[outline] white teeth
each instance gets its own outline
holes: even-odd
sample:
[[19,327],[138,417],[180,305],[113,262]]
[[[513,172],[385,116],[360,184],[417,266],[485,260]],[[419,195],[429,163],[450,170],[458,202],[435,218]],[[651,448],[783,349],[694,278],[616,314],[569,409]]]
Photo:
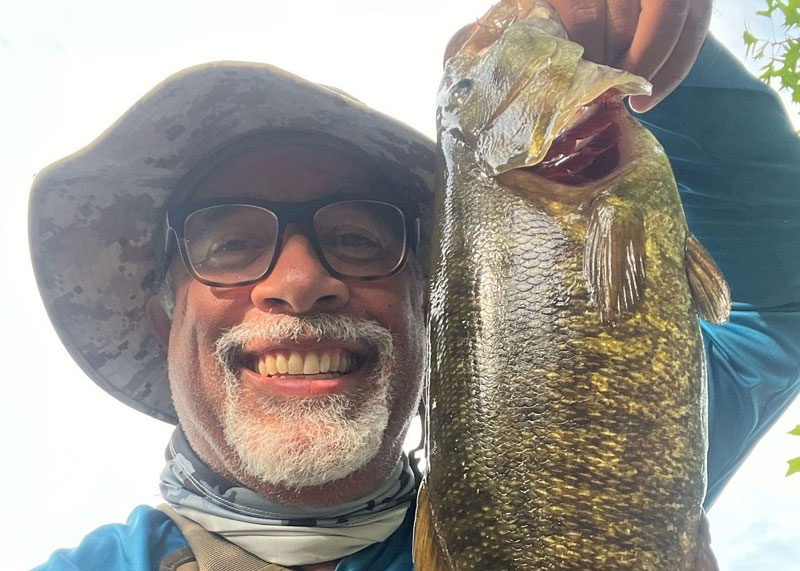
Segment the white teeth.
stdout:
[[319,372],[323,373],[331,370],[331,357],[328,352],[324,352],[320,355],[319,364]]
[[311,352],[306,355],[305,360],[303,364],[303,374],[317,374],[321,372],[319,360],[315,352]]
[[292,351],[288,360],[288,374],[303,374],[303,359],[301,355],[296,351]]
[[328,350],[324,351],[310,351],[306,353],[297,351],[285,352],[276,351],[265,355],[258,359],[255,366],[256,371],[263,376],[270,376],[278,374],[305,375],[314,375],[327,372],[342,373],[349,372],[356,364],[356,357],[348,352],[341,350]]
[[266,355],[264,359],[259,363],[263,363],[264,372],[261,372],[262,375],[273,375],[277,374],[278,370],[276,362],[276,355]]
[[340,360],[340,351],[332,351],[330,354],[330,362],[329,371],[335,372],[339,370]]
[[285,374],[288,372],[288,360],[284,355],[280,353],[276,355],[276,365],[278,373]]

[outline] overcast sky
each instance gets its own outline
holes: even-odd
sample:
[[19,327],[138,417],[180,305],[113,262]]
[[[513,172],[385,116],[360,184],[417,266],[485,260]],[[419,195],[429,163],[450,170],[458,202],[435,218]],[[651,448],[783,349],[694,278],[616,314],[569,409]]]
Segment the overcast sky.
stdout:
[[[433,136],[433,107],[443,49],[453,31],[481,14],[490,5],[486,0],[314,1],[305,2],[149,0],[135,2],[0,0],[0,233],[0,265],[3,269],[0,292],[5,303],[0,336],[6,370],[0,422],[4,469],[0,483],[7,496],[0,524],[5,569],[26,569],[46,559],[54,548],[74,546],[87,531],[105,523],[123,521],[137,503],[159,503],[157,484],[170,427],[123,406],[90,383],[61,347],[39,301],[27,254],[26,207],[28,189],[36,170],[90,142],[144,93],[169,74],[199,62],[227,59],[270,62],[307,78],[342,88],[369,104]],[[713,541],[723,571],[797,569],[800,555],[800,475],[784,479],[787,458],[800,455],[800,439],[784,434],[800,422],[800,403],[795,403],[750,457],[711,512]],[[760,0],[717,1],[713,28],[737,52],[745,17],[761,7]],[[753,28],[769,34],[757,17],[750,17]]]

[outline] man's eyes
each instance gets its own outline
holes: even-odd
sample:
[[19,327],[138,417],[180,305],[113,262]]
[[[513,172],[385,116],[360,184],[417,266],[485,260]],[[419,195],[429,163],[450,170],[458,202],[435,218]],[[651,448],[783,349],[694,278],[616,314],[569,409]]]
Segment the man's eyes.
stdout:
[[210,254],[217,254],[229,252],[237,252],[260,247],[257,243],[247,238],[239,237],[241,238],[233,238],[220,242],[215,243],[210,249]]
[[269,246],[269,237],[252,234],[236,234],[218,237],[204,247],[204,259],[208,261],[215,260],[221,260],[238,258],[244,256],[249,256],[256,255]]
[[384,249],[384,239],[376,233],[368,229],[354,226],[341,226],[327,232],[322,240],[322,244],[325,249],[331,251],[337,256],[344,257],[372,258],[378,256]]
[[335,247],[352,247],[371,248],[380,247],[379,243],[376,240],[362,234],[354,233],[344,233],[335,236],[328,240],[327,245]]

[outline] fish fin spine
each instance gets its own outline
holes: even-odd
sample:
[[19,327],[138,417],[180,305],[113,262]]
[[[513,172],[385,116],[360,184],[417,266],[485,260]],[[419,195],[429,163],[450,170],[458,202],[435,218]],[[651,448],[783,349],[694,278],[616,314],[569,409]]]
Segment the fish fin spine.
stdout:
[[716,324],[723,324],[728,321],[731,308],[731,296],[729,287],[722,273],[709,253],[694,236],[688,234],[685,252],[687,277],[694,305],[700,317],[709,322]]
[[412,557],[415,571],[453,571],[453,567],[448,562],[439,542],[439,537],[435,529],[433,513],[427,490],[426,482],[424,480],[419,489],[417,502],[416,517],[414,525]]
[[612,325],[620,320],[624,314],[636,308],[644,292],[645,272],[645,232],[643,219],[635,209],[621,204],[614,204],[606,197],[599,197],[592,202],[584,249],[583,272],[588,284],[590,294],[593,302],[600,312],[601,318],[604,323]]

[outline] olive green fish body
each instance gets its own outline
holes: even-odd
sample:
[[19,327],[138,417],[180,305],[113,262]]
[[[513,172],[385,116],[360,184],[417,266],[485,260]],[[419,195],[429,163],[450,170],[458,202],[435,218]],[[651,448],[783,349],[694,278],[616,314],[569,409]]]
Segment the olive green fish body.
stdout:
[[[463,109],[452,110],[452,87],[462,81],[458,74],[444,81],[440,98],[440,183],[431,294],[431,372],[429,392],[429,468],[418,515],[417,536],[424,526],[440,562],[430,563],[424,547],[415,547],[416,569],[499,570],[696,570],[704,491],[706,440],[703,350],[692,292],[687,276],[686,251],[690,239],[669,162],[652,135],[627,116],[619,119],[625,161],[615,172],[577,190],[542,178],[504,179],[486,160],[475,133],[466,132]],[[471,89],[482,78],[471,73]],[[491,154],[504,144],[501,136]]]

